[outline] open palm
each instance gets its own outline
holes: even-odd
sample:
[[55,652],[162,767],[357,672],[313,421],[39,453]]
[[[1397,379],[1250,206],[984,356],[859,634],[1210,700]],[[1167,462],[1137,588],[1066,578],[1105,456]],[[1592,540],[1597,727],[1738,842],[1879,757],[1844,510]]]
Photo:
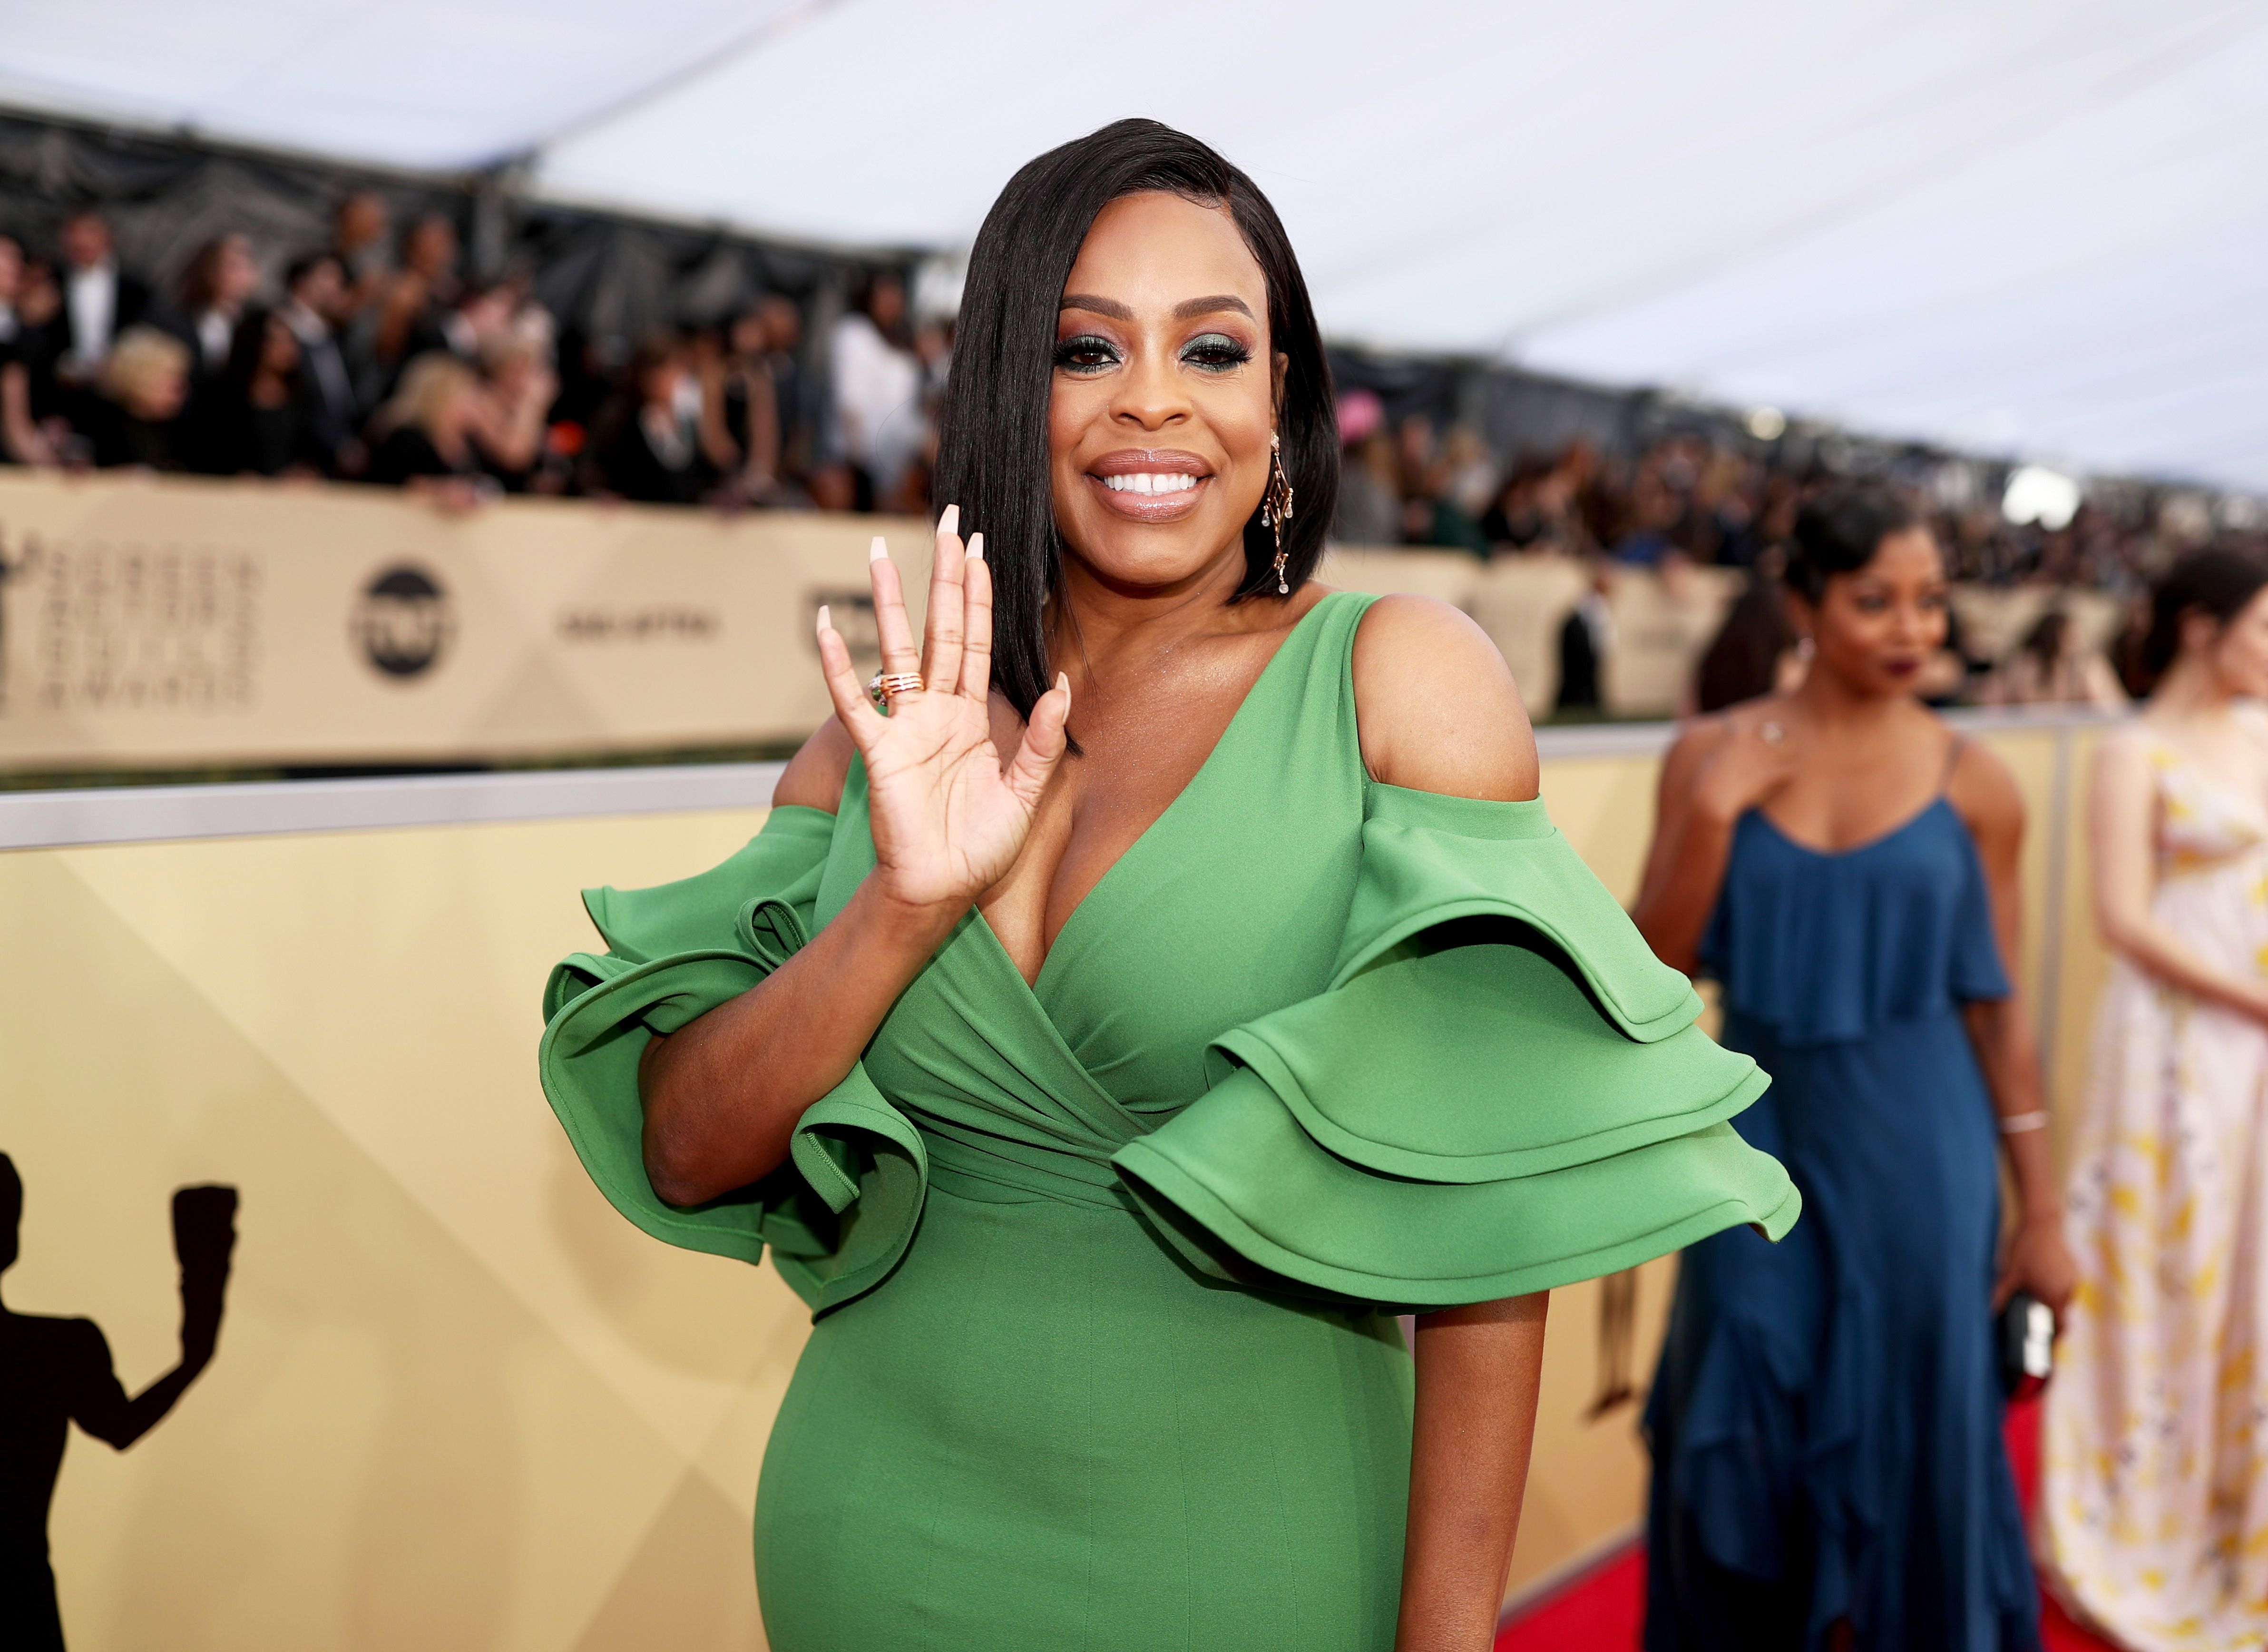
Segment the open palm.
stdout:
[[1004,763],[991,736],[989,699],[991,653],[991,589],[980,534],[965,548],[958,534],[958,507],[948,507],[939,526],[923,647],[917,652],[896,569],[876,538],[870,569],[885,673],[919,673],[924,688],[895,697],[887,716],[877,710],[857,675],[847,645],[821,609],[818,647],[835,712],[861,754],[868,775],[872,832],[883,892],[911,906],[969,903],[1006,873],[1020,850],[1048,779],[1064,748],[1070,691],[1064,677],[1035,704],[1012,759]]

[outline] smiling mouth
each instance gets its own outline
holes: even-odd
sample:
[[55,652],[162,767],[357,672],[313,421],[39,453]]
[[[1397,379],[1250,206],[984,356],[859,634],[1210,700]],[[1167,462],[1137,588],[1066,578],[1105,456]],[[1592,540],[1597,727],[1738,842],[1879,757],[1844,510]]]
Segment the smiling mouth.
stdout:
[[1198,510],[1214,476],[1207,463],[1195,454],[1169,450],[1123,450],[1099,458],[1086,474],[1101,507],[1126,521],[1155,525],[1180,522]]
[[1180,494],[1194,490],[1200,478],[1192,474],[1182,472],[1135,472],[1099,477],[1104,487],[1113,492],[1155,496]]

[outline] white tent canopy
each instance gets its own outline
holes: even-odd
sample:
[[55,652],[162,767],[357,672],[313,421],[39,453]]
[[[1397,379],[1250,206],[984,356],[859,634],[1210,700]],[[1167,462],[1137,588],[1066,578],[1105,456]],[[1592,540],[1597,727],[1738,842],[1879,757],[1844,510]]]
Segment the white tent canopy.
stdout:
[[18,0],[0,38],[0,102],[130,120],[366,161],[454,169],[525,158],[541,195],[831,243],[961,247],[1007,174],[1035,152],[1123,114],[1152,114],[1212,141],[1254,174],[1285,214],[1330,336],[1349,342],[1475,353],[1611,383],[1664,383],[1734,404],[1767,403],[1871,430],[2108,470],[2175,475],[2268,490],[2268,0],[1602,0],[1584,7],[1525,0],[1382,6],[1350,0],[1166,0],[1109,13],[1020,0],[953,6],[919,1],[405,0],[379,10],[334,0]]

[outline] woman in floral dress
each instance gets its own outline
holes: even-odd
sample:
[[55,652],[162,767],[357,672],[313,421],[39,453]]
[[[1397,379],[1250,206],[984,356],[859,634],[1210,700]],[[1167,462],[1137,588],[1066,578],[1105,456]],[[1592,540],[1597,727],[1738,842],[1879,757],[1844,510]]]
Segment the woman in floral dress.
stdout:
[[2095,906],[2114,962],[2096,1025],[2091,1090],[2073,1149],[2068,1232],[2081,1269],[2046,1403],[2044,1485],[2038,1541],[2043,1573],[2076,1613],[2132,1652],[2230,1652],[2268,1646],[2268,1381],[2257,1345],[2268,1312],[2261,1223],[2268,1154],[2261,1112],[2268,1073],[2268,562],[2216,550],[2178,564],[2157,591],[2145,667],[2161,675],[2143,716],[2102,741],[2090,802]]

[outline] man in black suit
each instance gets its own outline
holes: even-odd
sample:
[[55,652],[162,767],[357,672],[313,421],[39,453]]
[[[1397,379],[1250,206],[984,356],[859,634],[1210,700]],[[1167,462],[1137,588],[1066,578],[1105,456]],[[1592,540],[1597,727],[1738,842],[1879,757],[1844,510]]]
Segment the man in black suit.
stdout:
[[99,212],[89,208],[71,214],[62,225],[63,305],[59,318],[63,344],[57,375],[77,384],[91,383],[118,336],[146,317],[151,304],[148,284],[118,269],[111,228]]
[[336,254],[326,252],[299,257],[287,269],[285,301],[279,313],[298,343],[304,368],[298,378],[300,410],[307,431],[332,475],[358,475],[368,458],[358,438],[362,415],[351,373],[337,337],[336,320],[349,298],[342,267]]

